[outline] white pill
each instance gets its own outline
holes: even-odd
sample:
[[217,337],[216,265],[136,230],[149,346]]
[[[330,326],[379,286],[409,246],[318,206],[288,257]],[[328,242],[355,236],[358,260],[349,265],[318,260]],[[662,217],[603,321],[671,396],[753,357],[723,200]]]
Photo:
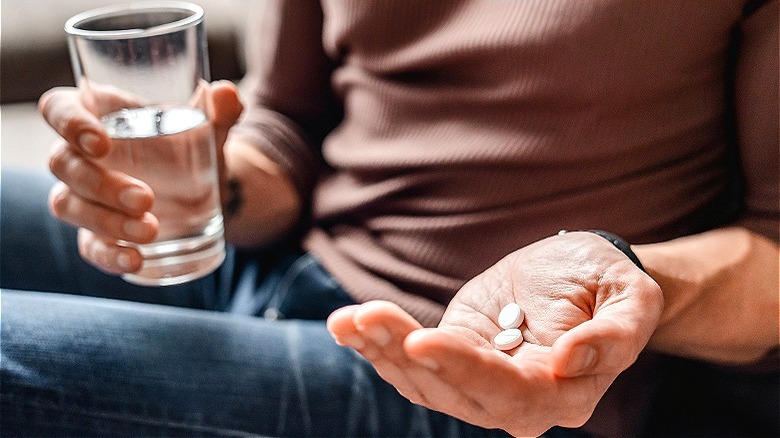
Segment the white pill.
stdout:
[[494,346],[498,349],[503,351],[512,349],[518,346],[523,342],[523,338],[522,334],[520,330],[515,328],[516,329],[508,329],[503,331],[496,335],[493,341]]
[[515,303],[510,303],[502,309],[498,317],[499,326],[504,329],[514,329],[519,327],[523,321],[524,317],[524,311]]

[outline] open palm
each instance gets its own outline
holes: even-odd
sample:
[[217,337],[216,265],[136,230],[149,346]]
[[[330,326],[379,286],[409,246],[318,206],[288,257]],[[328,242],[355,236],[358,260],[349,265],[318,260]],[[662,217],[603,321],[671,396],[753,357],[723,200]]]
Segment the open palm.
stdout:
[[[583,424],[590,416],[596,404],[617,375],[633,363],[655,329],[663,304],[660,288],[605,239],[590,233],[570,233],[546,239],[514,252],[464,285],[450,303],[439,326],[434,329],[425,329],[397,305],[385,302],[371,302],[341,309],[329,317],[328,327],[338,342],[356,349],[373,364],[380,375],[411,401],[487,428],[500,428],[515,435],[539,435],[554,425],[573,427]],[[505,352],[493,348],[492,339],[502,330],[497,323],[498,314],[505,305],[515,302],[527,312],[521,328],[525,341],[518,348]]]

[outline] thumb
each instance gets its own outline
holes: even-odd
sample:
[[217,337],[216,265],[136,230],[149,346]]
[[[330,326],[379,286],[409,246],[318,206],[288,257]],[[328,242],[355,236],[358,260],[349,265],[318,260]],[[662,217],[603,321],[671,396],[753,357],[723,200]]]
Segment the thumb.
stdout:
[[624,262],[622,271],[604,275],[601,292],[606,297],[596,308],[592,318],[567,331],[554,342],[551,353],[551,366],[554,373],[563,377],[572,377],[601,374],[615,376],[633,364],[648,342],[658,323],[663,309],[663,297],[660,287],[648,276],[634,267]]
[[617,375],[633,364],[649,339],[649,334],[645,334],[636,323],[636,318],[629,320],[613,317],[598,317],[583,323],[565,333],[552,345],[551,364],[554,373],[562,377],[576,377],[585,375],[608,374]]
[[240,100],[236,86],[232,82],[224,80],[213,83],[209,91],[209,98],[207,102],[208,115],[213,124],[215,132],[215,140],[218,150],[224,143],[230,129],[237,121],[243,110],[243,106]]

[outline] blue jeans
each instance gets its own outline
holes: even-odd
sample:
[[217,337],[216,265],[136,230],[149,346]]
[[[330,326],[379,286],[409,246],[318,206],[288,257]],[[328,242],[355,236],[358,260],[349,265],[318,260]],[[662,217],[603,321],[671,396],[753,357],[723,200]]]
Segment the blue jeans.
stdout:
[[333,310],[353,301],[314,258],[291,247],[254,254],[230,249],[225,264],[212,276],[183,285],[161,288],[138,287],[92,269],[77,256],[75,230],[51,218],[45,205],[52,178],[3,170],[0,202],[0,300],[2,307],[0,347],[0,432],[5,436],[366,436],[507,436],[502,432],[481,429],[408,402],[377,375],[371,365],[353,351],[336,345],[325,328],[324,318]]

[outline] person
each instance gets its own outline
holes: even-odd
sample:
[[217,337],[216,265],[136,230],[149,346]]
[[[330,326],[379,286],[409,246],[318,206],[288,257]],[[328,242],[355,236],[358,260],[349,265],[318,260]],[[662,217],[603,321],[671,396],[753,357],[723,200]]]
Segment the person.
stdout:
[[[148,210],[155,196],[144,183],[102,168],[96,161],[112,146],[98,120],[83,106],[75,89],[54,89],[40,98],[41,113],[63,138],[49,162],[58,183],[7,171],[2,188],[2,427],[5,435],[147,435],[400,436],[608,435],[777,434],[778,260],[778,2],[557,2],[273,1],[257,2],[249,36],[248,73],[240,90],[222,81],[210,87],[211,117],[224,162],[222,177],[227,239],[233,243],[224,265],[213,276],[177,287],[145,288],[125,284],[114,275],[139,269],[141,255],[115,241],[149,242],[158,226]],[[525,310],[522,345],[505,353],[491,346],[501,308],[514,301]],[[633,245],[615,244],[593,229],[613,232]],[[42,212],[46,192],[55,221]],[[698,412],[693,400],[706,400],[707,413]]]

